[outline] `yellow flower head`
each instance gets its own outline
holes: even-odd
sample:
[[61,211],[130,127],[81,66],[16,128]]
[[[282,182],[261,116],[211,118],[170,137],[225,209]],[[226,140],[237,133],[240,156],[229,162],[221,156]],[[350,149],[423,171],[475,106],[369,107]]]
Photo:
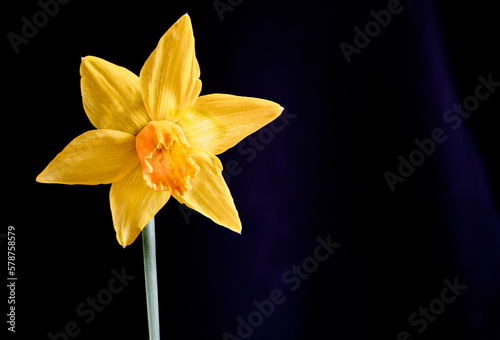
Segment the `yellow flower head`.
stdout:
[[231,195],[222,175],[222,164],[215,155],[223,152],[280,115],[283,109],[280,105],[267,100],[223,94],[199,95],[201,90],[200,69],[195,55],[194,40],[190,18],[185,14],[167,31],[142,68],[139,77],[128,70],[93,56],[83,57],[80,70],[83,106],[90,121],[97,129],[82,134],[69,143],[51,162],[37,178],[37,182],[50,183],[95,185],[112,183],[110,193],[110,203],[113,221],[118,241],[123,247],[132,243],[147,223],[165,204],[171,196],[219,224],[237,232],[241,232],[241,223]]

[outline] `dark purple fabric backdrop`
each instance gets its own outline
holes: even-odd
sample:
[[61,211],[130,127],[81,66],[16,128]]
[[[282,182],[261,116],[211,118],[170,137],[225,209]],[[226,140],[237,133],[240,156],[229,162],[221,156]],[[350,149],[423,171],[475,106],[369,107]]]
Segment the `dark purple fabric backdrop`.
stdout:
[[[186,11],[192,20],[204,94],[223,93],[264,98],[280,103],[285,109],[281,117],[219,157],[243,224],[242,235],[235,234],[171,200],[156,217],[162,338],[192,339],[362,339],[376,337],[388,339],[500,339],[500,225],[498,217],[500,182],[498,118],[500,103],[497,13],[491,3],[447,4],[426,0],[331,2],[222,0],[198,2],[58,2],[41,0],[9,3],[4,11],[6,106],[4,113],[4,178],[7,204],[0,236],[11,224],[17,231],[17,333],[4,331],[13,338],[62,339],[147,338],[147,326],[140,238],[124,251],[116,241],[109,209],[108,186],[70,186],[37,184],[34,178],[71,139],[92,128],[81,105],[79,66],[81,56],[95,55],[138,73],[160,37]],[[31,20],[50,3],[51,12],[30,39],[14,48],[8,33],[22,34],[23,20]],[[124,289],[106,298],[109,281],[122,274]],[[97,309],[87,302],[94,298],[105,302]],[[6,294],[2,314],[9,313]]]

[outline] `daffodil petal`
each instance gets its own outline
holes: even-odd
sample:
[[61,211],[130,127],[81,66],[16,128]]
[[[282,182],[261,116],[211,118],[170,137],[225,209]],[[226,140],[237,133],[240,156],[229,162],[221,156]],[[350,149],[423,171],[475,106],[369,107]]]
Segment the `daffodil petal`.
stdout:
[[191,155],[196,164],[200,167],[200,171],[190,182],[192,189],[188,190],[183,196],[174,196],[178,201],[199,212],[211,219],[216,223],[228,228],[239,233],[241,232],[241,223],[232,196],[222,175],[222,165],[219,159],[215,155],[197,148],[193,148]]
[[93,130],[84,133],[73,140],[53,159],[42,173],[38,175],[37,181],[44,183],[77,184],[86,184],[91,185],[112,183],[121,179],[134,168],[139,162],[135,147],[135,136],[124,132],[112,130]]
[[82,59],[80,70],[81,77],[81,89],[84,109],[89,119],[94,126],[99,129],[111,129],[126,132],[135,135],[150,121],[143,102],[139,82],[139,77],[125,68],[116,65],[99,58],[91,56],[88,56]]
[[236,96],[225,94],[209,94],[211,95],[200,96],[191,110],[189,110],[177,124],[182,128],[186,137],[190,144],[208,151],[216,155],[225,151],[235,145],[241,140],[270,122],[280,115],[283,109],[280,105],[271,101],[256,98]]
[[194,39],[190,17],[186,14],[179,19],[163,36],[154,50],[145,63],[140,73],[140,83],[145,105],[151,120],[168,120],[175,123],[185,112],[189,108],[193,105],[201,90],[200,69],[195,54]]
[[139,164],[136,168],[121,180],[112,184],[110,192],[110,203],[113,222],[118,242],[124,247],[131,244],[134,241],[145,226],[165,204],[170,197],[170,191],[162,191],[156,192],[147,185],[142,175],[142,166]]

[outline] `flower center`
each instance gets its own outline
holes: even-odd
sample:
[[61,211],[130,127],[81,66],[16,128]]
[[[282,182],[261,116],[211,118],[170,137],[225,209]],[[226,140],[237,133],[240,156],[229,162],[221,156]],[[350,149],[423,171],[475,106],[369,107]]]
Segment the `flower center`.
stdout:
[[183,196],[191,187],[189,181],[199,172],[200,168],[196,165],[191,156],[191,147],[186,139],[182,130],[178,125],[168,121],[151,121],[139,133],[136,137],[136,148],[142,167],[142,173],[147,185],[156,191],[171,191],[172,195]]

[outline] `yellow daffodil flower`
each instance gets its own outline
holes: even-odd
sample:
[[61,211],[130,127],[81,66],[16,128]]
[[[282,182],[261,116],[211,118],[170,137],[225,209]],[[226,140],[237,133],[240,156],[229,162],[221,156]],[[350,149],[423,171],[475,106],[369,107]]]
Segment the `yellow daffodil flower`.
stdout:
[[247,136],[273,120],[282,112],[283,108],[273,102],[261,99],[223,94],[214,94],[199,96],[201,90],[200,69],[195,55],[194,40],[190,18],[186,13],[164,35],[142,68],[139,77],[128,70],[93,56],[82,58],[80,71],[83,105],[87,116],[96,129],[84,133],[73,140],[57,155],[37,178],[37,182],[69,184],[111,184],[110,201],[113,222],[118,242],[124,247],[131,244],[145,226],[172,196],[180,202],[210,218],[215,222],[236,232],[241,232],[241,223],[231,195],[222,175],[222,165],[217,155],[232,147]]

